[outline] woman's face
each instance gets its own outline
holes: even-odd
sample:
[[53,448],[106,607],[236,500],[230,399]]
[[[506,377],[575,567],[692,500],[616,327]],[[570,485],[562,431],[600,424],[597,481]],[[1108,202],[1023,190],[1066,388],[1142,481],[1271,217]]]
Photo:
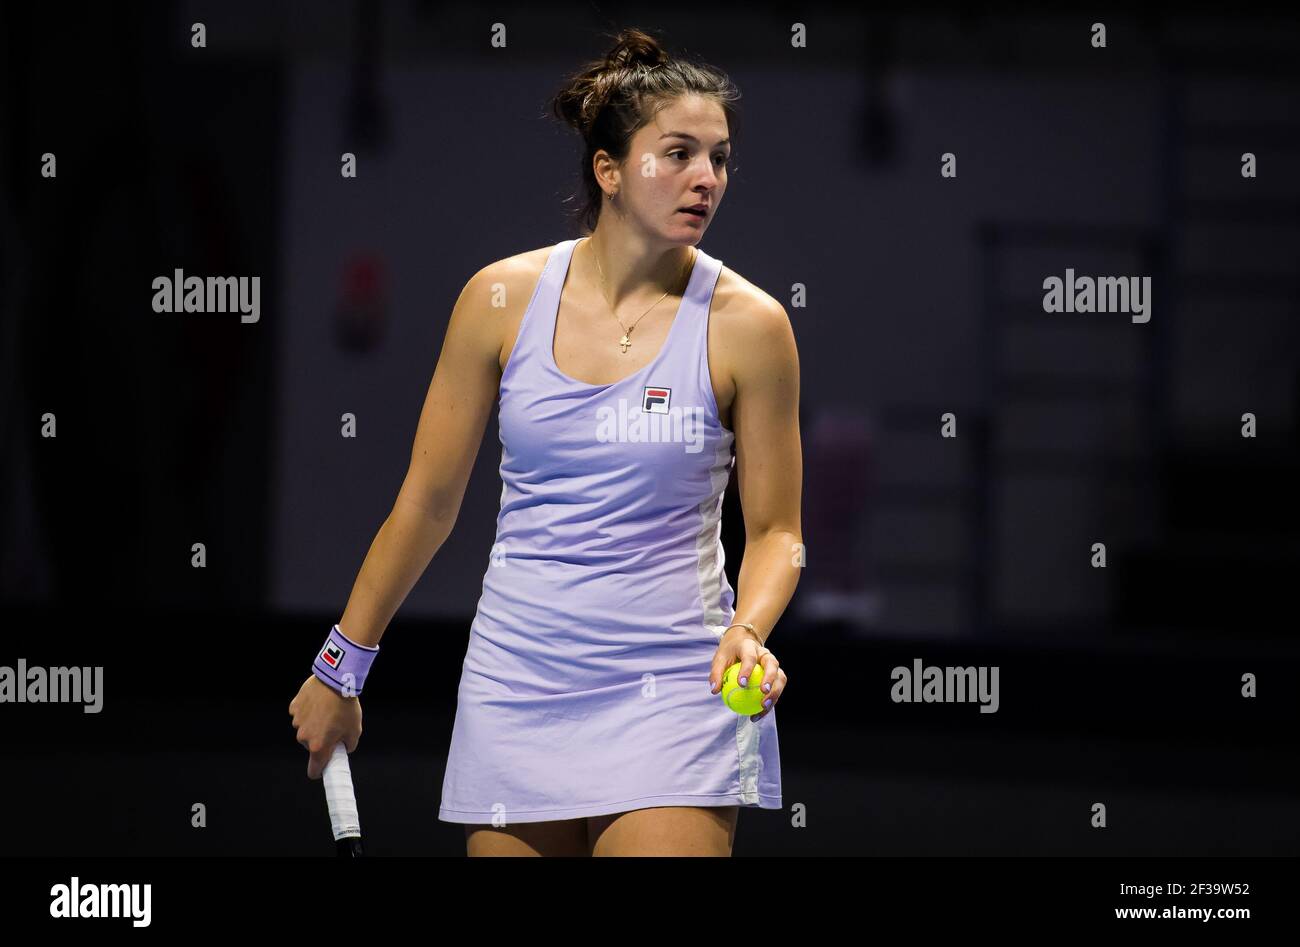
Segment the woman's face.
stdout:
[[[715,215],[727,184],[727,165],[730,159],[729,133],[724,111],[715,100],[697,95],[681,96],[657,113],[651,122],[634,132],[620,178],[617,205],[624,214],[629,214],[644,229],[675,245],[694,245],[699,241]],[[704,205],[702,216],[682,211],[693,205]]]

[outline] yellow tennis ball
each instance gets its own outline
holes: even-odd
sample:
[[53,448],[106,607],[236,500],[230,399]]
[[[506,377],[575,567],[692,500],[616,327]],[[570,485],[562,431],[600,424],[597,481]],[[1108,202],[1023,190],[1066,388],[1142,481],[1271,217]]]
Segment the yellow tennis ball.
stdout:
[[742,663],[735,663],[728,668],[724,674],[720,694],[725,706],[739,714],[753,715],[762,712],[765,708],[761,705],[767,694],[760,689],[765,671],[761,664],[756,664],[751,672],[746,687],[739,686],[738,677]]

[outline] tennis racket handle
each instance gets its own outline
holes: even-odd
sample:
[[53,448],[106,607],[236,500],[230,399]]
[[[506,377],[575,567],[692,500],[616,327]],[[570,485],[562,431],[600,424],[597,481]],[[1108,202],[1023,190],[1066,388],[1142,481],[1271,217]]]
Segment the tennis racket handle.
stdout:
[[341,855],[360,854],[361,834],[358,811],[347,752],[341,741],[334,746],[331,757],[324,769],[322,775],[333,834]]

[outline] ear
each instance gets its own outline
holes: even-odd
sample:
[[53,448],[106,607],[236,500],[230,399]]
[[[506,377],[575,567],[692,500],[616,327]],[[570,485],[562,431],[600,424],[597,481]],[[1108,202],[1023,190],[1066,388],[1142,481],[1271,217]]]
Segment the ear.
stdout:
[[593,169],[597,182],[605,191],[619,188],[619,169],[617,164],[609,153],[603,149],[598,149],[593,156]]

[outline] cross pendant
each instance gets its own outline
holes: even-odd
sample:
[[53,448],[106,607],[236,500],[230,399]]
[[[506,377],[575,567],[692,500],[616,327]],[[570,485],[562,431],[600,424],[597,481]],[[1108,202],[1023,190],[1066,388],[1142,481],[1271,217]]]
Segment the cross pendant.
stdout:
[[627,350],[631,343],[629,335],[625,332],[619,343],[622,347],[623,354],[626,354]]

